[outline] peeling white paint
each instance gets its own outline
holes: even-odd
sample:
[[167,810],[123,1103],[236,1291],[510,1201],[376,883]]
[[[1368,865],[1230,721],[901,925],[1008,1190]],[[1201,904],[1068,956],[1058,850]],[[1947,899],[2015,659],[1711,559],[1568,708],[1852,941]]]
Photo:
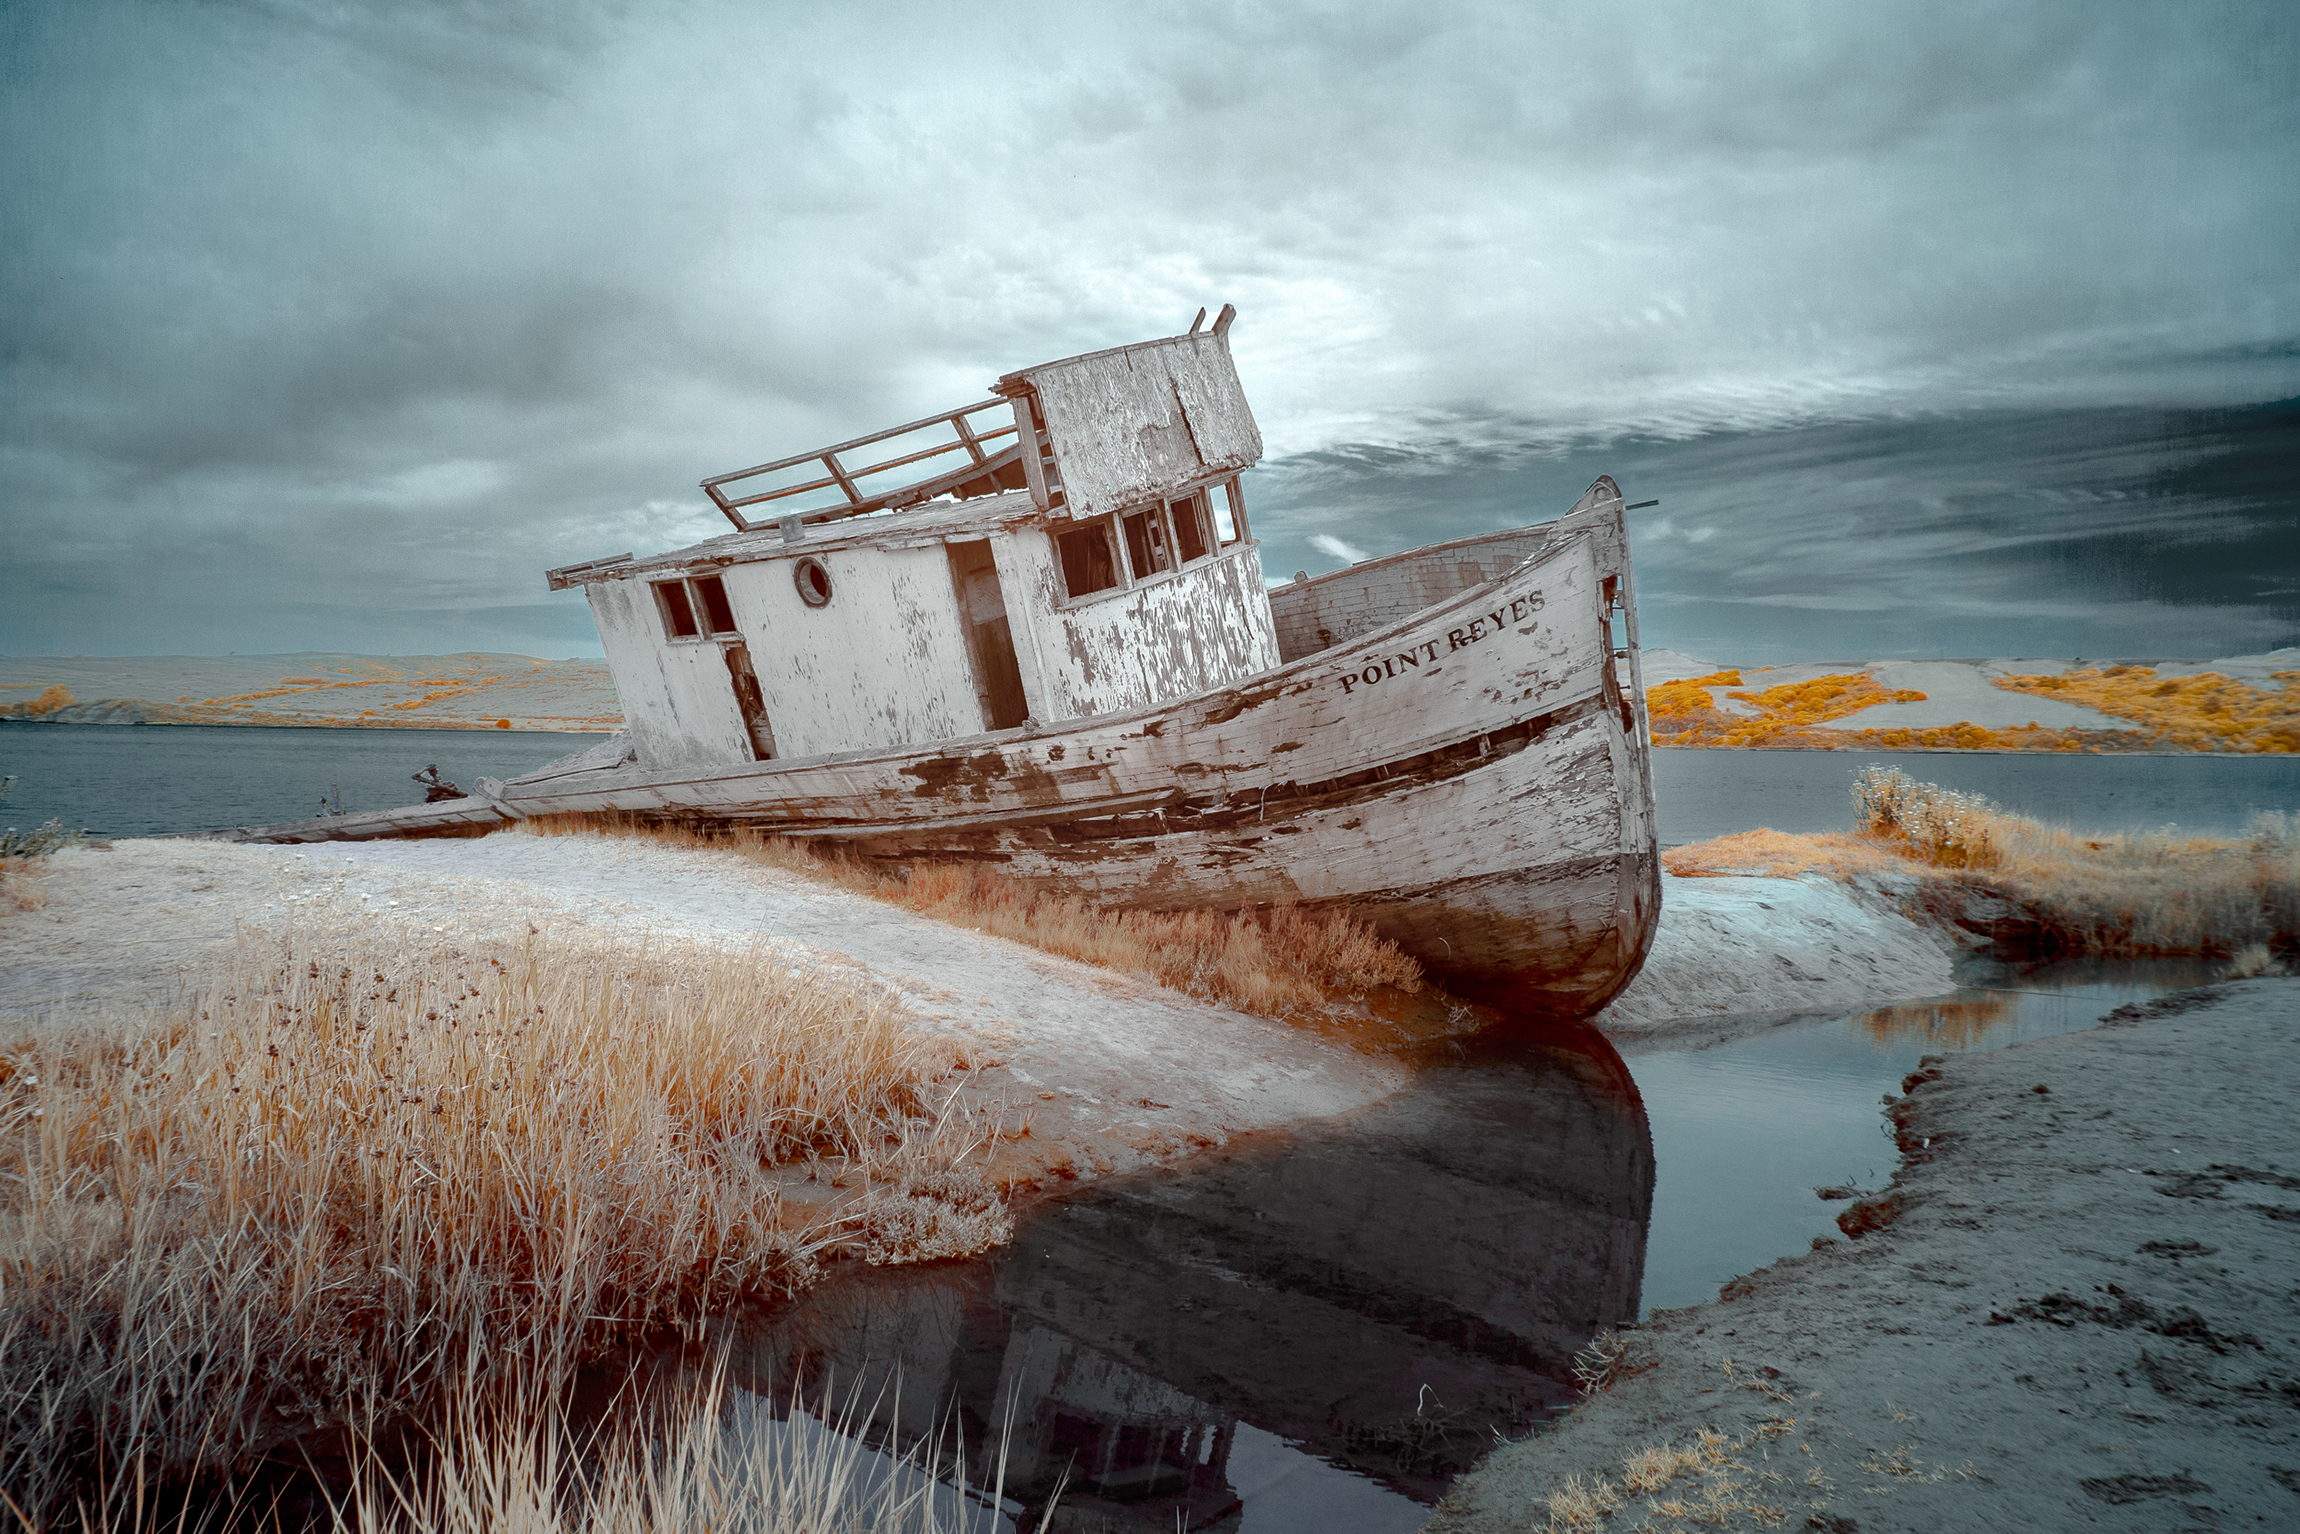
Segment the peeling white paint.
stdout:
[[1232,364],[1226,338],[1207,332],[1068,359],[1016,374],[1036,389],[1072,517],[1086,517],[1181,494],[1210,478],[1249,467],[1261,457],[1262,441]]
[[1358,564],[1308,580],[1283,584],[1268,593],[1280,653],[1287,662],[1374,631],[1499,576],[1548,547],[1560,534],[1555,523],[1538,527],[1474,536]]
[[[753,757],[720,642],[747,644],[781,759],[936,742],[978,734],[990,728],[968,638],[968,613],[939,538],[845,539],[748,549],[749,557],[710,566],[723,583],[740,633],[680,639],[668,633],[648,580],[699,567],[673,560],[650,561],[586,583],[641,764],[650,770],[747,763]],[[1240,544],[1148,583],[1086,603],[1067,603],[1046,517],[1009,518],[988,537],[1029,711],[1043,723],[1135,709],[1238,682],[1279,663],[1257,548]],[[800,558],[816,559],[829,575],[833,596],[819,608],[802,601],[793,573]],[[913,531],[892,523],[888,535]]]
[[641,579],[587,582],[586,593],[641,765],[651,768],[685,768],[752,759],[744,723],[720,647],[708,641],[669,641],[649,584]]

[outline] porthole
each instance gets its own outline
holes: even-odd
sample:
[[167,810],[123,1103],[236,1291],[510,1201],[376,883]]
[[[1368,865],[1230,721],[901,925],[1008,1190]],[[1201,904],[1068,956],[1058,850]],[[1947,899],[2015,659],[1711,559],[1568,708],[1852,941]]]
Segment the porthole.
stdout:
[[830,601],[832,594],[832,583],[828,571],[819,559],[810,556],[799,559],[794,566],[794,580],[799,594],[804,602],[811,607],[822,607]]

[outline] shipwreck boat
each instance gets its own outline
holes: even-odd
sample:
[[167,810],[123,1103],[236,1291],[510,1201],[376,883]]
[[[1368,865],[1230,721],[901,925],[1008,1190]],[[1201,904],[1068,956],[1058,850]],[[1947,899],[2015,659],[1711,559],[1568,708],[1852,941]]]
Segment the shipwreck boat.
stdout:
[[1598,1009],[1632,978],[1650,945],[1661,898],[1623,499],[1606,477],[1555,521],[1436,545],[1268,590],[1238,477],[1261,457],[1261,439],[1231,363],[1229,306],[1211,327],[1008,373],[980,403],[702,482],[734,531],[668,554],[597,559],[548,572],[551,588],[585,590],[629,725],[599,746],[456,801],[247,830],[248,839],[302,841],[433,834],[542,814],[612,811],[840,840],[864,858],[968,860],[1110,905],[1156,908],[1346,907],[1414,955],[1451,991],[1508,1008],[1576,1017]]

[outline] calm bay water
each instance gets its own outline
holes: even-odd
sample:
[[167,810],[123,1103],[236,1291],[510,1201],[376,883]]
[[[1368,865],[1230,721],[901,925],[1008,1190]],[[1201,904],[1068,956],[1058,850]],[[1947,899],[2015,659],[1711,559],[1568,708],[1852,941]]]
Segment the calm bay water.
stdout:
[[594,734],[482,730],[59,725],[0,723],[0,775],[21,779],[0,806],[0,824],[28,828],[52,819],[114,837],[273,823],[313,817],[323,796],[339,795],[346,812],[423,802],[424,792],[409,776],[436,762],[442,776],[469,790],[476,776],[513,777],[602,739]]
[[1925,1055],[1994,1048],[2090,1027],[2114,1008],[2218,977],[2227,965],[2213,960],[2066,960],[2018,965],[1969,958],[1959,964],[1959,989],[1949,996],[1787,1027],[1715,1047],[1643,1052],[1628,1061],[1652,1120],[1657,1177],[1643,1295],[1646,1310],[1676,1308],[1713,1299],[1724,1281],[1837,1234],[1833,1217],[1844,1205],[1821,1203],[1812,1190],[1827,1184],[1881,1190],[1899,1163],[1879,1103]]

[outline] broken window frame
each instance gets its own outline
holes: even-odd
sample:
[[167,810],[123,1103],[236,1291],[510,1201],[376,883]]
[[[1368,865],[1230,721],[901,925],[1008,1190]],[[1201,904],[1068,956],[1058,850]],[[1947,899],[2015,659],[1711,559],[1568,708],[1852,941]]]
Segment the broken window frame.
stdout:
[[[1069,528],[1048,527],[1055,567],[1060,574],[1064,594],[1063,606],[1078,605],[1128,590],[1132,584],[1127,578],[1125,552],[1113,526],[1113,518],[1107,516],[1079,521]],[[1065,548],[1065,540],[1087,536],[1098,535],[1111,577],[1109,584],[1092,587],[1083,592],[1072,592],[1071,562]]]
[[1209,513],[1214,526],[1217,553],[1226,553],[1233,549],[1253,542],[1246,515],[1245,504],[1240,481],[1235,477],[1220,482],[1219,487],[1223,492],[1231,528],[1229,537],[1222,536],[1221,518],[1213,513],[1211,493],[1215,486],[1206,487]]
[[1140,585],[1175,572],[1180,567],[1174,556],[1172,533],[1166,521],[1164,502],[1120,512],[1116,519],[1133,584]]
[[[667,639],[674,643],[718,643],[742,638],[720,575],[712,574],[654,581],[650,584]],[[723,615],[726,627],[716,626]],[[682,615],[687,631],[682,632]]]
[[[1073,609],[1167,581],[1256,546],[1245,521],[1243,500],[1234,478],[1201,486],[1188,495],[1076,521],[1066,527],[1058,520],[1047,527],[1053,560],[1062,580],[1056,610]],[[1069,573],[1063,558],[1061,540],[1091,527],[1102,530],[1117,582],[1080,595],[1069,594]],[[1136,577],[1125,524],[1129,519],[1154,515],[1164,540],[1170,567]],[[1180,546],[1173,519],[1177,507],[1195,507],[1204,553],[1185,564],[1177,561]],[[1231,514],[1233,537],[1223,541],[1211,498],[1217,488],[1223,489]]]
[[[1211,556],[1218,550],[1215,541],[1210,537],[1203,491],[1194,491],[1188,496],[1167,502],[1167,509],[1171,546],[1178,568],[1186,568]],[[1193,543],[1198,551],[1194,555],[1187,551]]]

